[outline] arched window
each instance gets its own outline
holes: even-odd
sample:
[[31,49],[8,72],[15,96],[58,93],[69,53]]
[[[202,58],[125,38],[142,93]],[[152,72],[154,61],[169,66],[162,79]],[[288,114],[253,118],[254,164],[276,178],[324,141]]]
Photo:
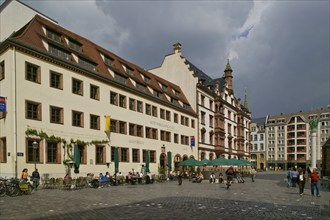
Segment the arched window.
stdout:
[[204,160],[205,158],[205,152],[202,152],[201,155],[201,160]]

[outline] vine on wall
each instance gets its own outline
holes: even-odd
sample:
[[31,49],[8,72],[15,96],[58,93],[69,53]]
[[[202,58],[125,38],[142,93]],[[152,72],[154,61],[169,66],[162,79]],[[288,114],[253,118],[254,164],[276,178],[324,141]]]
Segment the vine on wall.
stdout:
[[73,159],[72,151],[72,147],[74,144],[83,145],[90,145],[105,144],[109,142],[108,140],[93,140],[90,142],[88,142],[78,139],[75,140],[71,138],[70,141],[70,143],[67,143],[66,139],[53,135],[49,135],[45,132],[42,130],[39,131],[35,129],[27,128],[27,129],[25,132],[26,136],[30,137],[31,136],[39,137],[40,139],[44,139],[48,141],[60,142],[63,143],[63,149],[67,151],[68,159],[64,159],[63,162],[64,165],[67,165],[69,161],[72,161]]

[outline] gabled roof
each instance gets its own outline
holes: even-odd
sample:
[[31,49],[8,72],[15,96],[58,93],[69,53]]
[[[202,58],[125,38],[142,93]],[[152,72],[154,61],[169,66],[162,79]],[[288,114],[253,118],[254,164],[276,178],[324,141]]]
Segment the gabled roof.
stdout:
[[[149,99],[160,102],[164,105],[167,105],[180,110],[189,114],[196,115],[186,97],[180,87],[166,80],[155,75],[132,63],[97,45],[89,40],[74,33],[56,24],[49,21],[38,15],[36,15],[31,21],[22,28],[16,32],[3,43],[0,46],[0,52],[6,43],[14,43],[31,51],[37,52],[40,55],[48,57],[48,61],[57,63],[71,69],[73,68],[78,71],[91,77],[96,77],[108,83],[114,84],[124,89],[128,89],[140,95],[149,97]],[[50,53],[50,50],[46,48],[44,42],[70,54],[70,59],[65,59],[57,56]],[[158,91],[162,96],[158,97],[151,93],[149,89],[142,89],[134,85],[132,81],[136,82],[142,86],[148,87]],[[91,64],[95,65],[95,69],[88,69],[81,65],[74,57],[78,57],[78,60],[85,60]],[[52,39],[47,36],[47,30],[54,33],[60,38],[56,40]],[[69,45],[68,41],[73,41],[80,46],[79,50],[74,49]],[[171,101],[166,98],[164,94],[183,103],[183,106]],[[102,56],[106,56],[113,61],[110,65],[106,64]],[[120,79],[126,79],[124,82],[113,77],[116,75],[123,77]],[[161,88],[160,84],[168,87],[165,91]],[[131,71],[129,72],[124,70],[128,67]],[[144,76],[148,77],[148,80],[144,80]],[[173,90],[177,91],[174,94]]]
[[251,121],[251,123],[254,123],[258,125],[262,125],[266,123],[266,117],[261,117],[259,118],[253,118]]
[[[224,76],[219,78],[213,79],[193,64],[187,59],[181,56],[185,61],[185,64],[189,66],[189,70],[193,72],[194,74],[193,76],[198,78],[199,83],[198,86],[206,92],[214,96],[216,95],[215,91],[217,82],[219,85],[219,92],[224,92],[225,88],[227,82]],[[240,108],[243,112],[250,113],[250,110],[249,110],[247,105],[241,104],[240,103]],[[225,71],[232,71],[232,70],[229,63],[229,61],[226,66]],[[245,100],[246,102],[246,97]]]
[[[189,67],[189,71],[190,70],[194,72],[194,76],[198,78],[198,80],[204,88],[205,89],[210,90],[213,94],[216,87],[216,83],[219,82],[220,90],[221,92],[224,88],[226,83],[226,81],[224,78],[224,77],[213,79],[210,77],[205,73],[194,65],[189,60],[185,59],[185,65],[186,63]],[[212,88],[211,90],[208,88]]]
[[292,113],[288,113],[284,114],[283,113],[276,115],[270,115],[268,119],[269,120],[285,119],[285,123],[288,123],[292,117],[300,116],[307,124],[308,121],[310,116],[318,116],[318,118],[321,114],[328,113],[330,112],[330,108],[328,107],[329,108],[314,109],[316,110],[306,111],[305,112],[301,111]]

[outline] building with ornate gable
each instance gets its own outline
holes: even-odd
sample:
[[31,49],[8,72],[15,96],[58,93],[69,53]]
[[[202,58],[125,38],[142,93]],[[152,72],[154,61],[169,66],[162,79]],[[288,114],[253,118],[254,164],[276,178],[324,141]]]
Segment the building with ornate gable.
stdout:
[[126,173],[133,169],[139,171],[146,162],[146,155],[150,163],[151,173],[168,172],[175,169],[178,163],[192,157],[199,159],[212,159],[219,157],[249,159],[250,117],[246,96],[243,104],[234,94],[232,69],[228,61],[224,71],[224,75],[216,79],[211,78],[181,55],[181,44],[174,44],[174,53],[165,57],[162,66],[148,71],[95,44],[91,41],[62,27],[55,21],[17,0],[6,0],[0,7],[1,24],[0,61],[0,102],[1,106],[0,119],[0,168],[2,176],[17,176],[23,168],[28,168],[31,172],[36,165],[41,173],[47,173],[54,177],[63,177],[66,171],[65,166],[72,164],[75,145],[79,151],[80,175],[84,176],[88,173],[114,172],[115,150],[119,155],[119,171]]
[[251,114],[248,108],[248,103],[245,96],[244,104],[246,105],[241,104],[241,100],[234,95],[233,80],[233,71],[228,61],[224,71],[224,76],[213,79],[194,65],[186,58],[182,54],[180,42],[173,45],[173,53],[166,56],[163,61],[161,66],[150,70],[149,71],[178,84],[186,96],[194,111],[198,113],[198,146],[198,155],[199,159],[207,159],[211,160],[219,157],[245,159],[250,159],[250,128]]

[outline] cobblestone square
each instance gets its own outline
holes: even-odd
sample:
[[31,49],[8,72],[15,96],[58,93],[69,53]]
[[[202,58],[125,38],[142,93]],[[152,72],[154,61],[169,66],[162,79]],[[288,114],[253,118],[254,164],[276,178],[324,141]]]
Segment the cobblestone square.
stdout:
[[211,184],[206,181],[200,184],[184,180],[180,187],[175,181],[145,185],[127,185],[96,189],[91,188],[76,190],[41,189],[28,196],[10,197],[0,197],[0,220],[13,219],[232,219],[318,219],[329,219],[330,213],[330,192],[322,188],[321,197],[312,197],[310,191],[308,182],[303,197],[298,196],[298,188],[287,188],[284,181],[285,173],[281,173],[261,173],[257,175],[256,182],[252,182],[250,178],[245,178],[246,182],[241,184],[235,183],[227,190],[224,184]]

